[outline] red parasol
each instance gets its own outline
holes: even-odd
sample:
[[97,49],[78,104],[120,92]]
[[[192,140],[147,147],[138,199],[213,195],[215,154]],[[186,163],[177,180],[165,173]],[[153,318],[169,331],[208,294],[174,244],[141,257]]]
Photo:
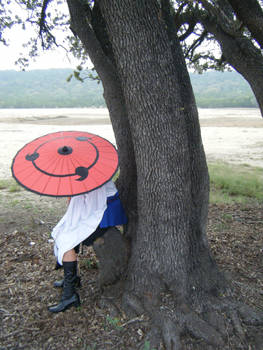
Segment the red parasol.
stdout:
[[20,185],[33,192],[43,195],[59,197],[69,196],[73,196],[89,192],[101,186],[110,180],[116,172],[118,167],[118,155],[114,146],[107,140],[101,137],[87,132],[73,131],[62,131],[53,133],[40,137],[25,145],[15,156],[11,167],[13,176]]

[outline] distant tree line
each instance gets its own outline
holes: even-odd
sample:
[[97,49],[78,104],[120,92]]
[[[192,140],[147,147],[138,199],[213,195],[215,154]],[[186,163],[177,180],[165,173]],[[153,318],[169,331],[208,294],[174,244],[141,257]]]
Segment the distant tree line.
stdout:
[[[67,79],[73,71],[70,69],[49,69],[47,70],[36,70],[19,72],[11,70],[7,71],[0,71],[0,108],[49,108],[92,107],[105,107],[102,85],[95,81],[87,78],[83,83],[73,78],[67,83]],[[237,72],[206,72],[202,74],[190,74],[193,87],[198,107],[205,108],[244,107],[248,108],[258,106],[254,96],[247,82]]]
[[253,93],[247,81],[242,78],[242,76],[235,72],[214,72],[208,72],[201,74],[190,74],[190,76],[198,107],[205,108],[238,108],[244,108],[259,107]]

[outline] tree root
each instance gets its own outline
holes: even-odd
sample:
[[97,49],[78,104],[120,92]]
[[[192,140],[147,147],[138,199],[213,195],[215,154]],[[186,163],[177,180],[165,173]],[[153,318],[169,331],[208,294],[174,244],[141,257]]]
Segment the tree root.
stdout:
[[[253,350],[261,350],[263,342],[263,332],[256,328],[263,325],[263,312],[254,309],[240,302],[235,301],[228,295],[220,298],[216,293],[206,294],[196,291],[192,301],[187,300],[178,301],[173,292],[168,293],[162,292],[160,296],[155,293],[146,293],[140,296],[126,290],[123,294],[126,268],[129,255],[129,248],[125,238],[117,229],[110,229],[103,237],[94,243],[94,249],[98,257],[100,266],[99,279],[99,286],[103,294],[99,305],[104,309],[106,308],[111,315],[116,316],[124,311],[126,315],[131,318],[144,314],[150,317],[150,328],[139,349],[145,349],[145,341],[149,342],[151,350],[185,350],[230,350],[234,349]],[[254,327],[253,333],[250,328]]]
[[[257,311],[246,305],[226,298],[216,298],[212,297],[206,300],[206,307],[203,312],[198,313],[186,304],[177,305],[170,295],[169,305],[161,303],[158,307],[153,307],[151,314],[151,325],[146,338],[150,345],[150,349],[182,350],[183,349],[205,350],[211,349],[230,350],[234,345],[239,349],[254,349],[258,350],[261,348],[251,346],[245,325],[257,327],[263,325],[263,312]],[[125,298],[127,310],[129,300],[131,302],[129,307],[133,309],[133,313],[140,311],[142,306],[140,300],[129,295]],[[257,342],[262,345],[263,343],[263,335],[258,336]],[[145,348],[145,338],[140,348],[142,350]],[[196,345],[191,347],[189,342]]]
[[93,243],[93,248],[99,261],[99,275],[98,280],[99,288],[102,289],[108,285],[112,285],[116,282],[122,278],[122,276],[125,272],[129,255],[129,249],[128,244],[125,238],[118,229],[112,227],[104,234],[103,238],[99,238]]

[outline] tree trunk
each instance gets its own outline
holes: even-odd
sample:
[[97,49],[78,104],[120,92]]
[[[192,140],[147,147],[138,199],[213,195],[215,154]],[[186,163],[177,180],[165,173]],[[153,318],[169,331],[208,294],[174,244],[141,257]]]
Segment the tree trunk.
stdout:
[[[83,2],[76,0],[67,0],[71,19],[71,28],[74,34],[78,36],[87,52],[102,82],[104,90],[104,96],[109,112],[118,149],[122,149],[119,153],[120,178],[118,180],[118,187],[124,207],[129,215],[129,219],[132,224],[130,230],[136,227],[137,218],[136,181],[136,166],[133,149],[133,143],[130,132],[130,128],[127,116],[126,107],[121,86],[112,57],[107,57],[105,46],[105,38],[101,38],[88,24],[87,13],[88,9]],[[97,23],[100,19],[94,17],[91,21]]]
[[[198,115],[193,93],[180,46],[174,34],[164,21],[159,2],[155,0],[97,0],[94,6],[94,15],[99,17],[91,20],[85,15],[85,3],[77,0],[67,0],[70,10],[72,26],[86,48],[103,83],[105,100],[109,109],[119,151],[124,203],[129,217],[128,234],[130,244],[116,231],[114,235],[108,234],[94,246],[107,273],[100,272],[100,284],[114,282],[121,278],[123,289],[122,306],[127,313],[136,314],[147,312],[151,317],[153,333],[149,333],[151,346],[160,349],[159,344],[162,335],[166,350],[178,350],[180,346],[179,336],[187,331],[213,345],[222,347],[224,343],[222,335],[228,336],[229,325],[225,321],[225,314],[233,318],[238,334],[237,343],[243,335],[237,316],[237,305],[228,301],[221,302],[217,296],[225,287],[225,281],[211,257],[206,235],[206,225],[208,206],[209,178],[201,137]],[[242,314],[248,321],[251,312],[240,308]],[[262,322],[262,316],[253,315],[253,321]],[[97,19],[104,28],[96,31]],[[127,268],[118,266],[120,260],[125,266],[128,255]],[[108,243],[110,249],[103,245]]]
[[[160,10],[155,1],[140,1],[142,2],[127,1],[99,1],[111,41],[118,71],[123,88],[134,147],[137,170],[138,210],[138,227],[132,238],[132,248],[126,288],[142,298],[145,305],[155,303],[161,291],[167,288],[183,299],[194,299],[197,294],[217,289],[221,281],[215,265],[210,255],[205,235],[205,223],[201,222],[207,215],[208,175],[201,140],[196,106],[194,100],[183,100],[187,96],[181,93],[180,69],[184,69],[179,61],[175,64],[169,39],[164,27],[164,23],[160,15]],[[200,212],[199,207],[205,210],[202,216]],[[197,171],[193,166],[200,164]],[[200,196],[205,203],[199,202]]]

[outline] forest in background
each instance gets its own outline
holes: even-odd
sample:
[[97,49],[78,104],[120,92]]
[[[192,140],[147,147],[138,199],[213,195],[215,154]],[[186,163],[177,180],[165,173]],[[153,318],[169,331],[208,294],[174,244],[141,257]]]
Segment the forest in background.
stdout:
[[[103,97],[102,85],[95,80],[87,79],[82,82],[73,77],[68,83],[67,79],[74,71],[70,69],[48,69],[46,70],[18,71],[12,70],[0,71],[0,108],[40,108],[101,107],[105,107],[105,103]],[[237,72],[217,72],[213,71],[200,74],[191,73],[190,76],[196,98],[197,104],[199,108],[219,108],[230,107],[241,108],[258,107],[256,100],[247,82]]]

